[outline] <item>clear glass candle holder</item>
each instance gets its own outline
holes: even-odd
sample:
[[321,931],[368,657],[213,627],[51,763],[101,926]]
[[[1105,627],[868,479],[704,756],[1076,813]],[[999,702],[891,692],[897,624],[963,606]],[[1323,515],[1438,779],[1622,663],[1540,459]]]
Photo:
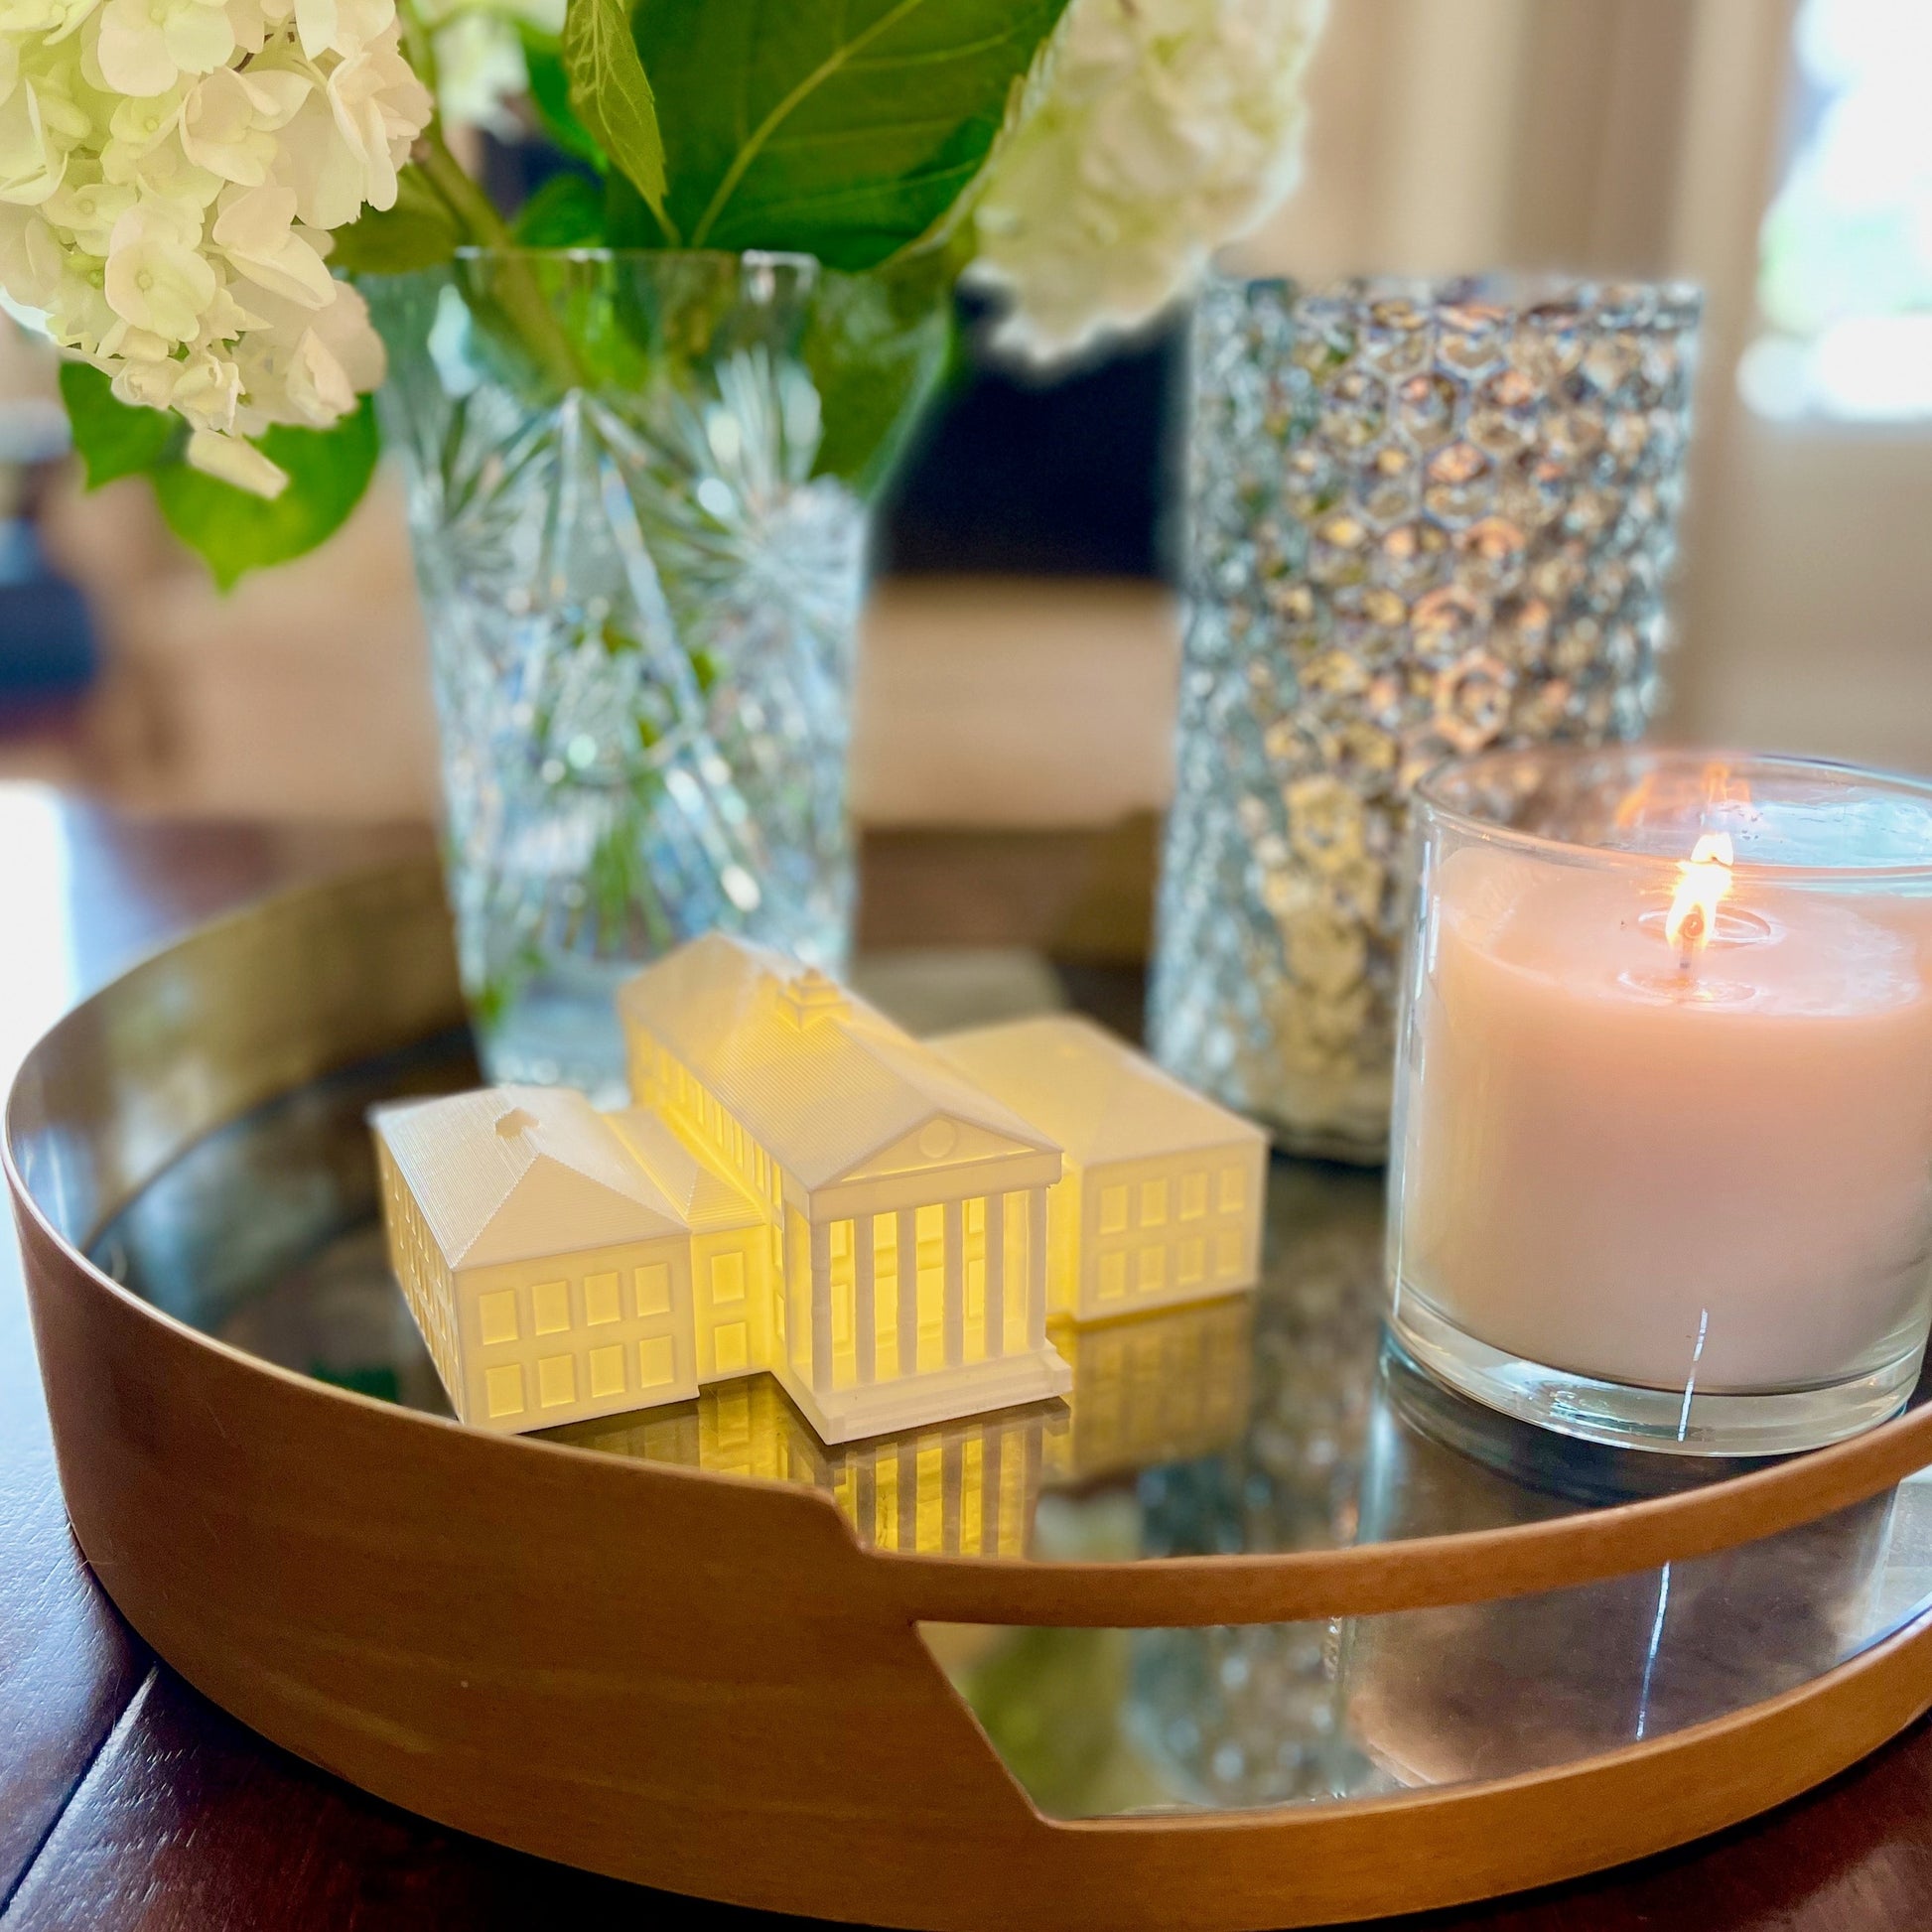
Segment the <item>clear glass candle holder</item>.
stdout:
[[1490,1407],[1578,1438],[1684,1453],[1756,1455],[1818,1447],[1879,1422],[1903,1407],[1918,1377],[1932,1311],[1932,785],[1818,761],[1651,750],[1543,747],[1488,755],[1440,768],[1417,790],[1418,885],[1401,1019],[1389,1234],[1390,1329],[1423,1370]]

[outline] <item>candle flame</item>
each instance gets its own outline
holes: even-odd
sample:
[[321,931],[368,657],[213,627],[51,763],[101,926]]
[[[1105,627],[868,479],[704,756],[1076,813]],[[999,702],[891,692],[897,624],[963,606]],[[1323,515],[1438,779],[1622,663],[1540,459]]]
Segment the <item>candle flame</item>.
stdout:
[[1730,889],[1733,846],[1728,833],[1707,833],[1698,838],[1690,861],[1680,867],[1677,889],[1665,923],[1665,937],[1670,944],[1678,946],[1685,960],[1708,944],[1717,919],[1719,903]]

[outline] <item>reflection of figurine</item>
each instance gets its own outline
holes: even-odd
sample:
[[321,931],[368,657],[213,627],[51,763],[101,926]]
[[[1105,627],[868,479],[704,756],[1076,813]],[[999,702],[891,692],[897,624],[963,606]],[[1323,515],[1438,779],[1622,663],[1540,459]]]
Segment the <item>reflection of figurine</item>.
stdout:
[[[1071,1373],[1044,1333],[1050,1284],[1083,1316],[1222,1294],[1254,1281],[1266,1147],[1259,1131],[1190,1094],[1085,1023],[1023,1023],[925,1046],[819,974],[715,934],[688,944],[631,979],[620,994],[635,1106],[607,1117],[564,1090],[508,1088],[385,1110],[376,1115],[384,1206],[395,1269],[461,1418],[495,1430],[523,1431],[690,1398],[701,1384],[768,1368],[826,1444],[921,1427],[1062,1394]],[[1022,1066],[1050,1071],[1054,1111],[1078,1142],[1065,1179],[1060,1145],[1006,1098],[1035,1094]]]
[[829,1449],[822,1444],[772,1380],[751,1377],[702,1389],[694,1405],[571,1425],[557,1439],[600,1451],[816,1486],[831,1493],[865,1545],[931,1553],[1019,1557],[1028,1553],[1041,1492],[1228,1449],[1239,1439],[1248,1413],[1248,1329],[1253,1311],[1247,1299],[1226,1299],[1082,1330],[1056,1323],[1056,1340],[1073,1366],[1074,1386],[1065,1404],[1040,1404]]
[[945,1423],[914,1432],[827,1449],[772,1380],[757,1376],[702,1389],[696,1403],[665,1411],[578,1423],[558,1432],[557,1440],[598,1451],[813,1486],[831,1493],[865,1545],[930,1554],[1024,1556],[1039,1487],[1043,1447],[1066,1435],[1066,1417],[1056,1403]]
[[1070,1428],[1047,1443],[1046,1482],[1083,1482],[1107,1474],[1201,1456],[1225,1449],[1239,1438],[1248,1417],[1252,1305],[1247,1298],[1223,1300],[1091,1327],[1055,1324],[1054,1339],[1073,1369]]

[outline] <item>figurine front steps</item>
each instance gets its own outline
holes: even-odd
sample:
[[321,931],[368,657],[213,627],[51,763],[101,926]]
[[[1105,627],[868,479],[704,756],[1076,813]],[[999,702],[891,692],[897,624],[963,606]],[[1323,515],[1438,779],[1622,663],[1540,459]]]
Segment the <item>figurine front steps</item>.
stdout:
[[907,1379],[815,1393],[807,1379],[776,1363],[771,1372],[824,1444],[833,1446],[1060,1397],[1071,1391],[1073,1376],[1069,1365],[1049,1342],[1035,1348],[959,1367],[925,1371]]

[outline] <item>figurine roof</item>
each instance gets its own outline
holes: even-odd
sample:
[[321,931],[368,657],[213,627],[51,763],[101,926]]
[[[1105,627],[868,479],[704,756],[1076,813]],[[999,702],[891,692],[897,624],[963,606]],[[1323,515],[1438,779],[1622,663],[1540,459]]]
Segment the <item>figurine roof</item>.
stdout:
[[419,1204],[440,1251],[453,1267],[486,1266],[680,1234],[688,1226],[681,1208],[629,1152],[612,1125],[581,1093],[566,1089],[505,1085],[377,1111],[372,1122]]
[[646,1107],[630,1107],[605,1116],[632,1155],[678,1208],[695,1234],[754,1225],[765,1219],[761,1208],[748,1189],[734,1176],[699,1159],[653,1110]]
[[1021,1111],[1059,1141],[1069,1158],[1089,1167],[1266,1139],[1261,1129],[1179,1082],[1111,1032],[1079,1016],[1056,1014],[961,1032],[936,1038],[930,1044],[980,1086]]
[[619,996],[621,1013],[664,1044],[807,1190],[837,1182],[937,1116],[967,1123],[1029,1152],[1058,1153],[1056,1145],[1033,1125],[962,1076],[958,1068],[820,973],[721,934],[710,934],[685,945],[626,981]]

